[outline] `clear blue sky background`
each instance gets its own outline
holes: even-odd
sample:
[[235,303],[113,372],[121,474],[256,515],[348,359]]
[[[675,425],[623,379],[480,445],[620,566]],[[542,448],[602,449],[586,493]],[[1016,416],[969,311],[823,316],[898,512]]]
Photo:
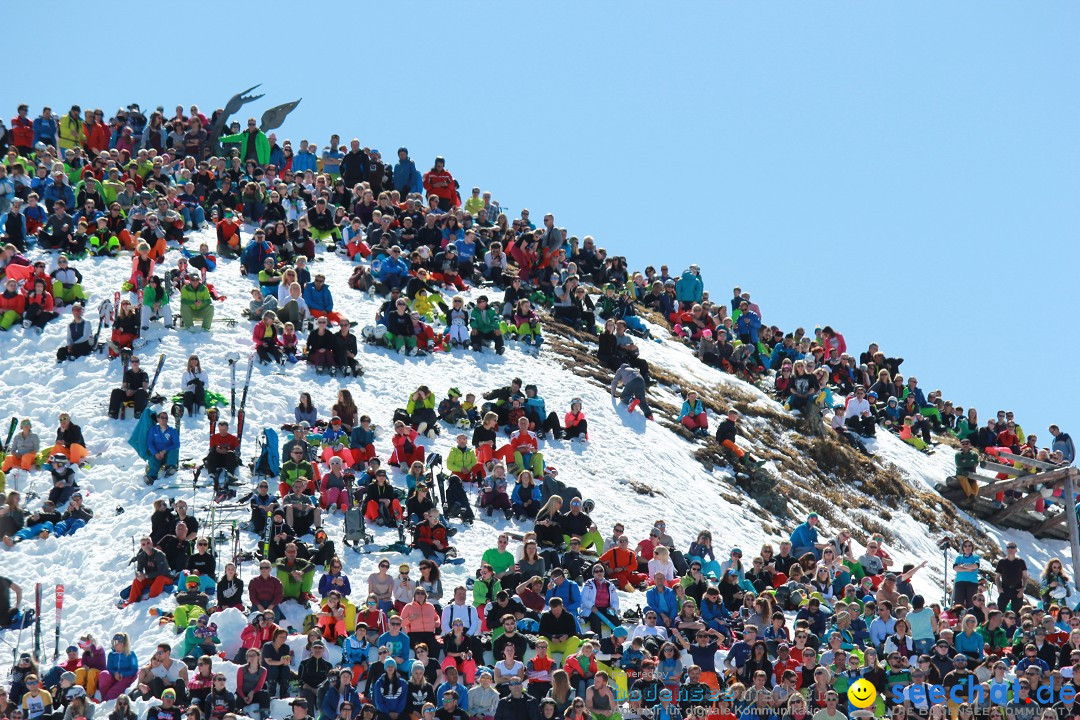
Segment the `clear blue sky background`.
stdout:
[[[158,4],[64,3],[62,33],[9,32],[7,58],[24,60],[0,92],[6,117],[20,101],[64,111],[73,102],[114,111],[120,104],[221,106],[235,92],[261,81],[266,98],[250,107],[256,116],[273,104],[304,97],[278,135],[326,142],[333,131],[391,155],[404,144],[424,170],[439,153],[465,189],[479,184],[510,210],[550,211],[575,235],[593,234],[611,252],[627,255],[633,268],[664,261],[675,271],[698,261],[714,298],[725,301],[736,283],[752,293],[768,323],[782,326],[833,324],[856,353],[876,339],[887,353],[905,356],[904,371],[986,417],[997,408],[1013,408],[1024,427],[1046,441],[1050,421],[1080,434],[1075,374],[1067,366],[1077,355],[1077,244],[1080,221],[1080,6],[1074,2],[953,1],[949,2],[744,2],[348,3],[311,5],[265,1],[239,11],[197,2],[178,8]],[[36,10],[24,5],[7,13],[13,27],[41,27]],[[98,35],[93,42],[74,42],[78,29]]]

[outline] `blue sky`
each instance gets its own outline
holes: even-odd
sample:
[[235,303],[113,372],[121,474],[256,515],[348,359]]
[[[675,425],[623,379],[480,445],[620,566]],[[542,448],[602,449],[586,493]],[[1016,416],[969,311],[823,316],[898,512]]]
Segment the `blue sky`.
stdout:
[[752,293],[768,323],[782,326],[833,324],[856,353],[875,339],[887,353],[905,356],[903,371],[985,417],[998,408],[1014,409],[1022,426],[1046,439],[1050,421],[1080,434],[1075,385],[1056,365],[1077,356],[1077,237],[1080,224],[1080,49],[1075,42],[1080,6],[1066,2],[955,2],[448,3],[320,4],[303,15],[293,3],[265,2],[246,10],[221,9],[210,29],[204,13],[108,2],[65,9],[65,26],[97,29],[116,40],[115,48],[87,51],[43,52],[34,33],[13,33],[8,56],[34,59],[0,94],[9,117],[19,101],[65,110],[72,102],[113,111],[120,104],[221,106],[233,93],[261,81],[266,98],[250,107],[256,116],[273,104],[304,97],[278,135],[326,142],[334,131],[391,154],[404,144],[423,169],[439,153],[465,189],[479,184],[510,210],[554,211],[558,223],[628,257],[633,267],[666,262],[675,271],[697,261],[714,298],[726,300],[735,284]]

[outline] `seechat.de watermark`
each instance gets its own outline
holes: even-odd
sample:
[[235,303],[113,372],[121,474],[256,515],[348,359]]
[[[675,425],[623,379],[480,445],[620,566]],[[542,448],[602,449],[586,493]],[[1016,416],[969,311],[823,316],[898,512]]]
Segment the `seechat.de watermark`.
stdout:
[[[988,689],[979,684],[959,684],[947,689],[941,685],[925,684],[906,685],[898,683],[891,686],[889,691],[894,701],[901,704],[905,699],[917,706],[951,703],[956,704],[966,703],[978,705],[998,705],[1003,706],[1016,702],[1021,696],[1021,686],[1018,678],[1011,681],[992,684]],[[1080,696],[1080,689],[1071,684],[1066,684],[1056,690],[1048,685],[1042,685],[1030,692],[1027,701],[1047,706],[1059,703],[1070,705]]]

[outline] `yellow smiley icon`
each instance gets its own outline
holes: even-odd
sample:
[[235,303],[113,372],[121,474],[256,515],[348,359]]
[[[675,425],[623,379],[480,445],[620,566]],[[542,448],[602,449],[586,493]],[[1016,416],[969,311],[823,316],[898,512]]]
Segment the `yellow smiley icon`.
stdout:
[[848,688],[848,699],[852,706],[861,709],[866,709],[875,703],[877,693],[874,685],[866,679],[859,679]]

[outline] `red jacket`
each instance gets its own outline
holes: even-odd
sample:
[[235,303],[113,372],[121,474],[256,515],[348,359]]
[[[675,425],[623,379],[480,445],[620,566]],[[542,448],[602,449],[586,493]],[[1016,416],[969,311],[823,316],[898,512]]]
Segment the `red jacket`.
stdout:
[[256,325],[253,332],[253,340],[256,345],[262,345],[265,340],[269,339],[274,346],[281,346],[282,342],[273,330],[269,336],[265,335],[269,325],[264,321],[260,320]]
[[423,175],[423,185],[426,192],[429,196],[433,194],[440,198],[453,201],[456,196],[455,182],[451,174],[447,170],[437,171],[433,169]]
[[96,122],[86,124],[87,144],[88,149],[95,154],[108,150],[110,135],[110,131],[107,125],[102,122]]
[[209,444],[210,448],[214,449],[218,447],[223,446],[230,450],[236,450],[239,444],[236,436],[229,433],[222,434],[217,432],[210,437]]
[[510,440],[510,445],[515,451],[524,446],[530,446],[534,449],[528,451],[533,453],[539,449],[537,435],[530,431],[524,431],[518,430],[513,433]]
[[564,416],[564,427],[568,429],[576,426],[586,418],[583,412],[576,413],[568,412]]
[[406,433],[402,434],[395,433],[392,438],[392,443],[395,449],[404,453],[403,447],[407,438],[415,447],[418,434],[415,429],[408,427]]
[[433,527],[429,523],[425,522],[418,526],[416,541],[419,543],[426,543],[441,549],[447,548],[447,537],[445,528],[438,524]]
[[0,314],[10,311],[14,311],[21,316],[25,309],[25,298],[22,294],[17,292],[13,295],[9,296],[6,292],[0,294]]
[[11,128],[12,144],[19,147],[33,147],[34,143],[34,138],[33,121],[26,117],[26,118],[16,115],[11,121]]
[[54,300],[52,295],[48,291],[40,294],[31,293],[27,297],[25,304],[27,308],[31,305],[38,305],[41,311],[52,312],[54,308]]

